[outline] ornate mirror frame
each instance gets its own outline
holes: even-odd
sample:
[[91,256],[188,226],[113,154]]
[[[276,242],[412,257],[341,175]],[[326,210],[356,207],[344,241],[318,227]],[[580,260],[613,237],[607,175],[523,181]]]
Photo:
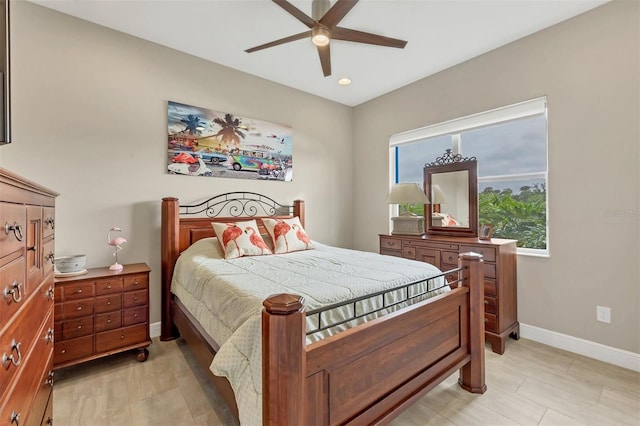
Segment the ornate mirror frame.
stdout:
[[[431,203],[425,206],[425,212],[426,234],[455,236],[478,237],[478,197],[477,174],[477,161],[475,157],[463,157],[459,154],[453,154],[451,149],[447,149],[443,156],[437,158],[434,162],[425,164],[424,169],[424,184],[425,192]],[[456,200],[460,203],[468,202],[468,226],[443,226],[438,223],[438,198],[443,195],[453,201],[451,204],[455,204]],[[444,194],[441,190],[432,188],[433,182],[445,182],[445,178],[450,182],[464,180],[466,184],[457,184],[452,193],[451,183],[447,189],[448,194]],[[459,215],[452,215],[454,219],[460,220],[466,210],[462,204],[462,210],[456,210],[463,213]],[[463,218],[465,223],[467,218]]]

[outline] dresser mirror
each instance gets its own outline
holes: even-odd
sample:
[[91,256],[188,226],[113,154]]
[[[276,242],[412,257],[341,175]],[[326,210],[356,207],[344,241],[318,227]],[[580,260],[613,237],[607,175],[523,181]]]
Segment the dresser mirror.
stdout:
[[454,154],[448,148],[443,156],[437,158],[434,162],[425,164],[424,169],[424,184],[425,192],[430,201],[425,212],[426,234],[432,234],[474,237],[478,237],[478,209],[477,162],[475,157],[465,158],[458,154]]

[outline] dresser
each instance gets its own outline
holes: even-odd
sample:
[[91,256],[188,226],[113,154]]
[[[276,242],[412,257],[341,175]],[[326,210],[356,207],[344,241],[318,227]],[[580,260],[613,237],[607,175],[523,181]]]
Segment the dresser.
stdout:
[[[496,239],[485,240],[469,237],[434,236],[430,235],[418,236],[380,234],[379,245],[381,254],[395,256],[422,261],[432,264],[443,271],[458,268],[458,254],[466,252],[475,252],[483,255],[485,307],[485,341],[490,343],[493,351],[499,354],[504,353],[506,339],[510,336],[519,339],[519,324],[517,320],[517,274],[516,240]],[[449,282],[457,280],[457,274],[450,274],[445,277]]]
[[143,263],[124,265],[122,271],[112,271],[107,267],[89,269],[86,274],[69,277],[55,277],[55,342],[54,369],[65,367],[120,352],[137,349],[137,361],[144,362],[148,356],[147,348],[151,343],[149,332],[149,267]]
[[52,424],[53,351],[54,343],[54,254],[55,200],[57,193],[0,168],[0,425]]

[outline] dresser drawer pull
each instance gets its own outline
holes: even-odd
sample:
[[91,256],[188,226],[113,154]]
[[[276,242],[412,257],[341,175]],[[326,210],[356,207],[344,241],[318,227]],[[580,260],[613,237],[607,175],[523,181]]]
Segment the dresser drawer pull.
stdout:
[[82,289],[80,288],[79,289],[75,289],[77,290],[73,293],[78,294],[82,293]]
[[65,354],[67,352],[66,349],[62,349],[60,352],[61,354]]
[[20,413],[16,413],[15,411],[13,412],[12,413],[10,419],[10,424],[14,424],[17,426],[19,426],[19,421]]
[[5,234],[9,235],[8,234],[12,231],[13,231],[15,237],[18,241],[22,241],[23,239],[23,233],[22,226],[20,225],[16,222],[15,221],[13,225],[10,225],[7,221],[5,224]]
[[112,287],[110,284],[106,286],[106,289],[111,289]]
[[123,335],[121,335],[120,338],[122,340],[126,337]]
[[112,322],[111,318],[108,318],[106,322],[107,323],[111,323]]
[[485,323],[488,323],[488,319],[486,317],[484,320]]
[[54,300],[54,288],[50,287],[47,291],[46,293],[46,297],[50,300]]
[[137,314],[136,312],[134,315],[134,318],[138,318],[139,316],[138,312]]
[[50,371],[48,375],[48,377],[45,382],[45,384],[47,384],[53,387],[54,380],[53,379],[54,375],[54,371]]
[[51,328],[50,327],[46,333],[44,338],[47,343],[54,343],[54,330]]
[[107,305],[111,305],[112,303],[109,299],[107,302]]
[[53,218],[46,218],[44,222],[45,226],[50,226],[50,227],[53,231],[55,228],[55,219]]
[[82,306],[78,306],[76,309],[77,311],[81,311],[83,307]]
[[[4,292],[4,299],[8,299],[10,295],[15,303],[19,303],[22,299],[22,295],[21,290],[22,283],[18,283],[15,279],[10,287],[5,287]],[[11,289],[9,288],[12,287]]]
[[37,245],[36,247],[35,245],[31,247],[27,247],[27,251],[31,251],[36,252],[37,250]]
[[135,295],[133,298],[134,301],[137,301],[138,299],[137,295],[136,297]]
[[54,252],[50,252],[45,256],[45,260],[49,260],[53,265],[55,262],[55,256]]
[[136,279],[133,284],[134,286],[138,286],[138,282]]
[[488,303],[488,300],[484,300],[484,305],[488,305],[489,301]]
[[82,327],[82,326],[81,324],[76,327],[79,331]]
[[[11,347],[11,354],[4,353],[2,357],[2,366],[6,368],[9,363],[17,367],[21,364],[21,353],[19,347],[21,345],[14,340],[13,339]],[[15,358],[17,353],[17,359]]]

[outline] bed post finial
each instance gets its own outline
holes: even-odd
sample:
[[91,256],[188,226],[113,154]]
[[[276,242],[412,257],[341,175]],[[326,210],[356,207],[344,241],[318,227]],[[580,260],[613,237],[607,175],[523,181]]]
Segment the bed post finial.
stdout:
[[306,348],[304,300],[301,296],[289,294],[270,295],[263,303],[264,307],[262,314],[262,389],[263,425],[298,425],[305,424],[304,417],[303,397],[306,365]]
[[460,369],[459,385],[464,389],[472,393],[484,393],[487,388],[485,380],[485,348],[484,315],[484,285],[483,256],[477,253],[470,252],[459,254],[459,266],[463,267],[462,276],[462,285],[469,288],[469,300],[470,306],[469,313],[469,346],[472,360]]

